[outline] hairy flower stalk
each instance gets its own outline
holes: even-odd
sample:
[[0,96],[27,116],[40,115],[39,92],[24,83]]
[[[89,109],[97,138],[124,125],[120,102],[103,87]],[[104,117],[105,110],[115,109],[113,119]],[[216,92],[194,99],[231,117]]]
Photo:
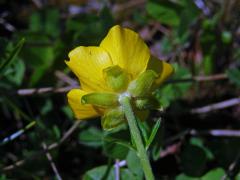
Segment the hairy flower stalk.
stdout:
[[131,97],[127,95],[123,94],[124,95],[120,96],[119,101],[122,106],[126,116],[126,118],[128,122],[131,134],[133,139],[136,144],[138,155],[140,159],[145,176],[147,180],[154,180],[154,177],[149,160],[145,149],[141,138],[140,132],[137,126],[136,118],[132,109],[131,104]]
[[166,79],[172,74],[173,70],[171,65],[163,61],[158,60],[150,55],[149,49],[137,33],[129,29],[116,25],[110,29],[107,35],[102,41],[99,46],[87,46],[89,47],[80,46],[72,50],[69,54],[70,60],[65,62],[76,75],[80,81],[81,85],[81,89],[72,89],[68,94],[68,101],[77,119],[82,120],[86,120],[91,118],[100,116],[103,129],[109,130],[114,128],[119,125],[127,122],[133,139],[136,145],[137,150],[146,178],[150,180],[154,179],[148,157],[144,147],[138,127],[136,122],[135,111],[147,111],[151,108],[155,108],[157,104],[153,94],[154,90]]

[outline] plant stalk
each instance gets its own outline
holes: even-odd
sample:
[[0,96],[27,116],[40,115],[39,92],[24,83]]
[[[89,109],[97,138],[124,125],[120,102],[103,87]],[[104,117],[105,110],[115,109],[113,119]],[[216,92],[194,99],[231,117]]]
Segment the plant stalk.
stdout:
[[122,95],[119,99],[119,101],[123,108],[126,118],[128,122],[129,128],[133,139],[136,145],[138,156],[140,159],[141,164],[145,175],[146,180],[154,180],[154,176],[152,170],[149,159],[148,158],[147,153],[144,147],[143,143],[138,126],[137,125],[137,120],[134,114],[131,104],[131,100],[129,96],[127,95]]

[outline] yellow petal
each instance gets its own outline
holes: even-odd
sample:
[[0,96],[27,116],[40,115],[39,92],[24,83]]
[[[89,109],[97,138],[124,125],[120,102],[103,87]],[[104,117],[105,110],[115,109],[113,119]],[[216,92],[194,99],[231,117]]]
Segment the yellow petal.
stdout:
[[88,93],[82,90],[78,89],[73,89],[67,94],[68,100],[68,102],[76,117],[78,119],[82,120],[95,117],[100,116],[96,109],[91,105],[84,105],[81,103],[81,99],[84,95],[88,94]]
[[69,54],[70,61],[66,61],[66,63],[72,71],[76,74],[79,79],[83,90],[92,92],[95,91],[106,91],[110,90],[107,86],[105,82],[103,77],[102,70],[112,65],[112,61],[109,55],[103,48],[99,47],[94,47],[92,46],[88,47],[80,46],[71,51]]
[[154,57],[151,57],[149,61],[147,69],[149,69],[153,70],[158,74],[158,78],[156,79],[155,83],[158,85],[162,84],[167,78],[171,76],[174,71],[173,67],[170,64],[158,59]]
[[147,46],[138,34],[131,30],[126,28],[123,28],[118,25],[117,25],[113,27],[112,27],[105,38],[103,40],[100,45],[100,47],[103,47],[110,55],[114,65],[118,65],[132,75],[132,79],[134,79],[141,73],[146,69],[150,55],[149,49]]

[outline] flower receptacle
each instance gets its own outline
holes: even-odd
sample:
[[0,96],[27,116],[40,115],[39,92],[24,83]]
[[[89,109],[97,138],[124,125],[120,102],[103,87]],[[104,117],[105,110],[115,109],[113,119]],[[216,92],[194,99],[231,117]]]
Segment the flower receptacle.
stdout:
[[129,77],[127,73],[123,69],[116,65],[112,66],[111,66],[103,70],[103,72],[104,78],[107,84],[113,91],[117,92],[121,92],[125,90],[126,90],[127,87],[129,82]]

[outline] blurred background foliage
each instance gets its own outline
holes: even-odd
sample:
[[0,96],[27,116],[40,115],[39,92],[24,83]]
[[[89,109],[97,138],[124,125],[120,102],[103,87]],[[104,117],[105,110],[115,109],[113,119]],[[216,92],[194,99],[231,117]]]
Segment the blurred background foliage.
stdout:
[[126,126],[107,132],[102,131],[99,119],[85,122],[76,122],[66,100],[66,94],[68,90],[79,85],[77,80],[64,63],[70,50],[79,45],[98,45],[110,27],[116,24],[131,28],[138,32],[149,46],[153,55],[174,64],[175,72],[171,79],[155,92],[157,98],[163,109],[152,111],[147,121],[139,123],[146,142],[151,141],[149,152],[153,169],[157,179],[195,180],[240,179],[239,169],[240,165],[240,108],[239,104],[240,72],[240,4],[238,0],[139,0],[119,0],[115,1],[107,0],[24,0],[20,1],[8,0],[0,0],[0,7],[0,144],[0,179],[82,179],[86,180],[109,179],[116,179],[116,171],[119,170],[121,179],[144,179],[137,157],[129,145],[130,137]]

